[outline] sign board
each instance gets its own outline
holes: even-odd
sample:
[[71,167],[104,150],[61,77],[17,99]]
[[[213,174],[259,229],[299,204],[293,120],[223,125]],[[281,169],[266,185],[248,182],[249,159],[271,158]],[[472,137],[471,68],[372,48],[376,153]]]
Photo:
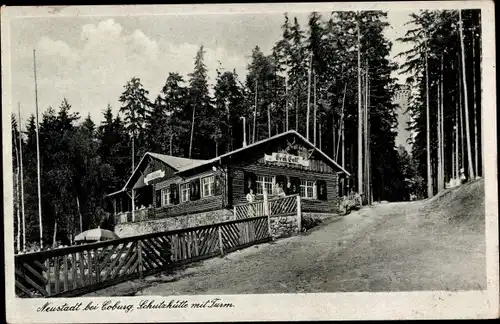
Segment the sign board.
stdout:
[[165,171],[161,170],[157,170],[157,171],[152,172],[146,175],[144,179],[144,181],[146,185],[151,181],[159,178],[163,178],[165,175]]
[[285,163],[299,165],[307,167],[309,166],[309,160],[307,160],[302,157],[294,155],[283,153],[278,153],[274,152],[270,155],[265,154],[263,159],[267,162],[272,162]]

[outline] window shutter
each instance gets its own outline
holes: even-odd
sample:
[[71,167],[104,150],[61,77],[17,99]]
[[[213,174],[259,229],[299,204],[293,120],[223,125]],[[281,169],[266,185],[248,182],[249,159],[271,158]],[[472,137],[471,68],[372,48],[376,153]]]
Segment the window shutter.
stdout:
[[220,175],[216,175],[215,177],[214,175],[214,195],[219,195],[221,194],[222,178]]
[[199,192],[200,194],[200,179],[194,179],[196,180],[192,180],[189,184],[190,190],[190,201],[194,201],[199,199],[200,197]]
[[179,202],[179,186],[176,184],[171,184],[170,187],[170,203],[173,204],[178,204]]
[[317,183],[317,198],[320,200],[326,201],[327,199],[327,185],[325,180],[318,180]]
[[155,196],[156,204],[156,208],[161,207],[162,201],[162,190],[156,190],[156,198]]

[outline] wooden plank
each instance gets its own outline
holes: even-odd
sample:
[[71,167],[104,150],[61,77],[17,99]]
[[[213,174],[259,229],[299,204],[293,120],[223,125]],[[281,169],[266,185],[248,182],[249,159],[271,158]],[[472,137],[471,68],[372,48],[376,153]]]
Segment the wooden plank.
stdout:
[[135,267],[138,267],[139,276],[142,280],[143,276],[143,272],[142,259],[142,241],[139,240],[137,243],[137,259],[136,264],[134,268],[135,270]]
[[69,256],[65,255],[63,257],[63,277],[64,281],[63,286],[64,291],[67,291],[68,289],[68,276],[69,272],[68,263],[68,257]]
[[99,263],[100,265],[99,258],[100,254],[98,250],[94,250],[93,252],[94,256],[94,262],[96,278],[95,277],[96,283],[99,283],[100,281],[100,270]]
[[32,298],[34,297],[31,291],[19,282],[20,281],[15,280],[15,286],[25,293],[27,295]]
[[35,264],[35,266],[41,269],[41,271],[46,271],[48,270],[47,266],[37,260],[36,260],[31,261]]
[[51,295],[51,277],[50,264],[50,260],[48,259],[45,260],[46,271],[46,275],[47,281],[46,288],[48,295]]
[[55,294],[60,293],[60,257],[58,256],[54,258],[54,270],[55,288]]
[[92,255],[91,250],[88,250],[87,253],[87,260],[89,280],[89,284],[93,284],[94,283],[92,271],[93,269]]
[[76,253],[72,253],[71,256],[71,260],[72,278],[72,288],[74,289],[78,288],[77,269],[76,257]]
[[102,281],[105,281],[118,263],[123,254],[128,248],[129,242],[121,244],[121,248],[120,250],[116,255],[116,256],[111,262],[107,268],[106,268],[102,277]]
[[80,269],[80,287],[83,287],[85,284],[85,269],[84,256],[84,252],[78,252],[78,256],[79,260],[78,261],[78,265]]
[[133,256],[137,251],[135,247],[136,242],[135,244],[132,244],[126,254],[122,259],[116,268],[112,271],[110,279],[113,279],[119,275],[120,275],[120,271],[124,265],[129,259],[129,258]]
[[[15,274],[21,277],[34,288],[44,296],[48,296],[48,295],[47,291],[43,287],[39,285],[30,278],[24,274],[18,269],[16,269],[15,272]],[[17,283],[17,280],[16,281]]]
[[222,233],[221,226],[218,226],[218,236],[220,252],[221,255],[224,255],[223,244],[222,237]]
[[45,284],[47,283],[47,281],[45,277],[44,278],[43,273],[39,273],[28,264],[27,263],[23,263],[22,266],[25,268],[36,277],[36,279],[40,280],[41,281]]

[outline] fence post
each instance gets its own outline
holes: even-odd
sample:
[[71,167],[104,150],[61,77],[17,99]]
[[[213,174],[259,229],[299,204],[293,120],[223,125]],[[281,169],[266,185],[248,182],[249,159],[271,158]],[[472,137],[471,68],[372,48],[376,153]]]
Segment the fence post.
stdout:
[[218,235],[219,243],[220,253],[222,257],[224,255],[223,246],[222,235],[221,226],[218,226]]
[[237,209],[235,205],[233,206],[233,210],[234,220],[238,219],[237,218],[237,213],[236,215]]
[[301,222],[302,218],[301,205],[301,199],[300,195],[298,195],[296,196],[297,202],[297,221],[299,234],[301,231]]
[[264,188],[263,191],[263,209],[265,217],[270,215],[269,208],[268,196],[266,188]]
[[139,240],[137,243],[137,247],[138,259],[139,260],[138,264],[139,278],[143,279],[143,267],[142,262],[143,264],[142,255],[142,241]]

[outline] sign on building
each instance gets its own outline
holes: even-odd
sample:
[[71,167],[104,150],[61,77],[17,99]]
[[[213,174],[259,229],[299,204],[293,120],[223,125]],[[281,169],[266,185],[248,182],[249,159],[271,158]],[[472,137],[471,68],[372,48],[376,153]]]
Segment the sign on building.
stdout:
[[309,160],[304,159],[303,157],[284,153],[280,153],[274,152],[270,155],[264,154],[264,159],[266,162],[270,162],[285,163],[299,165],[307,167],[309,166]]
[[146,175],[144,179],[144,183],[147,185],[150,181],[160,178],[163,178],[165,175],[165,171],[161,170],[157,170],[157,171],[152,172]]

